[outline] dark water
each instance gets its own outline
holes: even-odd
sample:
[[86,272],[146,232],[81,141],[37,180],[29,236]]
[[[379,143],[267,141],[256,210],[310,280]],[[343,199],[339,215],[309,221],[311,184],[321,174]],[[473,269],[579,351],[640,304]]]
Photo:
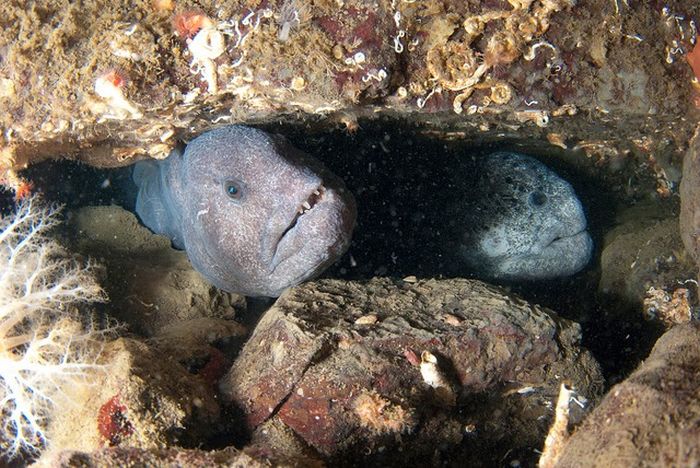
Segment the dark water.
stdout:
[[[362,280],[374,276],[461,277],[478,278],[466,271],[454,270],[451,256],[440,247],[446,240],[445,222],[440,222],[440,208],[454,201],[453,189],[446,184],[454,183],[453,174],[461,167],[473,165],[473,159],[498,151],[517,151],[536,157],[573,186],[584,207],[595,249],[592,260],[584,270],[571,277],[547,281],[518,283],[496,282],[528,300],[551,308],[563,316],[582,324],[583,344],[594,353],[610,383],[620,380],[646,356],[661,332],[658,326],[641,320],[628,321],[627,316],[640,317],[639,310],[627,314],[606,309],[610,303],[601,301],[596,292],[600,274],[600,257],[604,234],[614,226],[617,209],[635,201],[635,194],[621,190],[601,178],[592,161],[583,166],[572,164],[586,158],[581,154],[573,154],[558,150],[529,150],[533,143],[513,140],[484,144],[478,142],[444,141],[422,135],[418,128],[389,123],[364,125],[356,135],[348,135],[340,131],[310,138],[302,132],[286,131],[285,135],[297,146],[320,158],[336,173],[342,177],[358,201],[358,222],[349,253],[326,272],[323,276]],[[619,177],[623,181],[638,177],[633,168],[629,167],[630,176]],[[639,180],[641,186],[650,181]]]
[[[283,134],[297,147],[317,157],[344,180],[358,203],[358,220],[349,252],[324,273],[323,277],[359,280],[379,276],[404,277],[413,275],[419,278],[438,277],[473,277],[470,272],[454,269],[454,255],[440,247],[450,240],[440,211],[453,202],[461,181],[453,175],[474,163],[475,159],[497,150],[523,151],[524,142],[512,140],[486,144],[446,141],[422,135],[419,130],[403,123],[380,121],[361,123],[361,129],[353,136],[339,130],[328,133],[310,133],[302,127],[265,129]],[[581,156],[551,150],[547,153],[530,152],[573,185],[585,208],[595,247],[594,257],[587,268],[573,277],[551,281],[501,284],[530,301],[549,307],[566,317],[583,323],[584,343],[601,362],[608,377],[615,381],[628,371],[646,354],[659,331],[645,323],[621,321],[611,318],[596,295],[599,272],[600,248],[604,234],[613,224],[617,204],[611,201],[621,197],[596,177],[594,168],[577,167],[566,161],[580,160]],[[116,204],[133,211],[136,193],[129,168],[102,170],[74,162],[60,161],[36,165],[24,174],[46,198],[66,205],[66,214],[81,206]],[[5,207],[10,200],[5,193]]]

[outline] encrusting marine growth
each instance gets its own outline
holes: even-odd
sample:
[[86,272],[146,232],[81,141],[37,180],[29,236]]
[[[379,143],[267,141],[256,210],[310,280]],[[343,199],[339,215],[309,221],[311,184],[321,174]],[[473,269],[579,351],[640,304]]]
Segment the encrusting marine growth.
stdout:
[[57,208],[46,205],[35,196],[20,202],[15,215],[2,217],[0,225],[0,455],[11,458],[23,454],[35,454],[47,445],[46,429],[51,413],[70,403],[64,392],[69,386],[85,384],[87,376],[100,368],[96,361],[105,334],[83,324],[72,306],[85,301],[104,301],[106,297],[92,274],[90,265],[83,266],[68,257],[64,249],[47,234],[58,223]]

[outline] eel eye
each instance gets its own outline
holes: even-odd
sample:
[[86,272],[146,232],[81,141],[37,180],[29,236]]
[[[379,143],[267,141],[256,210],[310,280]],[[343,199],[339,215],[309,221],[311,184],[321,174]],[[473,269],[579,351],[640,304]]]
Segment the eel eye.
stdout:
[[547,203],[547,196],[543,193],[539,191],[535,191],[530,194],[529,198],[529,202],[531,206],[540,207]]
[[224,190],[228,197],[235,200],[239,200],[241,198],[242,194],[241,186],[237,182],[228,180],[224,182]]

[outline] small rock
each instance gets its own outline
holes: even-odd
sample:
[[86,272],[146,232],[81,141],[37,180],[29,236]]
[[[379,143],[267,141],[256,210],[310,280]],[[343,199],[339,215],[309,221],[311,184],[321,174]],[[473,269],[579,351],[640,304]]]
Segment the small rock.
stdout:
[[162,449],[183,444],[190,446],[203,441],[210,435],[219,417],[219,406],[215,399],[214,393],[204,380],[187,372],[176,360],[156,351],[143,343],[132,339],[121,338],[108,343],[105,347],[100,358],[100,363],[104,365],[104,375],[99,375],[96,383],[74,387],[70,396],[74,404],[60,409],[53,414],[47,433],[53,451],[62,450],[92,451],[111,446],[119,446],[146,449]]
[[662,288],[672,290],[680,286],[679,281],[695,278],[695,266],[692,260],[686,256],[679,232],[677,218],[654,219],[644,218],[644,208],[630,210],[621,225],[606,235],[601,256],[601,276],[598,288],[599,292],[614,302],[621,303],[636,310],[641,307],[650,287]]

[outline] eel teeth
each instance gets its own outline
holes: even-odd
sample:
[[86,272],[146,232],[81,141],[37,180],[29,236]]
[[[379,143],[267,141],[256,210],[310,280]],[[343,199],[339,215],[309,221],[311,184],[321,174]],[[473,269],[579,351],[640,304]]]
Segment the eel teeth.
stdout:
[[305,200],[297,210],[297,214],[303,214],[308,211],[316,205],[322,198],[326,190],[324,186],[320,186],[313,191],[309,199]]

